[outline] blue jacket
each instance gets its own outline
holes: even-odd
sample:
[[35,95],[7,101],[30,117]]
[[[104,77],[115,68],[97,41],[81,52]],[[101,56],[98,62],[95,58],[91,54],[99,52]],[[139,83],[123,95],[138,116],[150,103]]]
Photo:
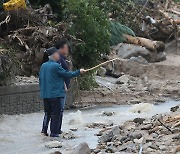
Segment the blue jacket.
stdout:
[[80,75],[80,70],[78,70],[74,72],[67,71],[63,69],[61,65],[56,62],[52,60],[49,60],[49,61],[43,64],[42,65],[40,69],[39,77],[40,89],[40,96],[42,99],[47,98],[63,97],[65,96],[64,85],[64,78],[69,78],[76,77]]
[[[69,71],[68,64],[67,66],[66,58],[64,56],[60,55],[60,59],[59,59],[58,63],[61,64],[62,68],[66,70],[67,71]],[[64,78],[65,83],[67,88],[69,88],[70,82],[70,78]]]

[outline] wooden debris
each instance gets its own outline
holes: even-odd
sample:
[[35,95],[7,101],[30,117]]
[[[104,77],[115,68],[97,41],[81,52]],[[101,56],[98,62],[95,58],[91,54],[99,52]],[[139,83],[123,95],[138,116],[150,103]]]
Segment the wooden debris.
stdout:
[[148,49],[153,50],[151,51],[163,52],[165,48],[165,44],[163,42],[157,41],[153,41],[145,38],[139,37],[135,37],[128,35],[124,35],[126,38],[128,43],[132,43],[133,44],[142,46],[147,48]]

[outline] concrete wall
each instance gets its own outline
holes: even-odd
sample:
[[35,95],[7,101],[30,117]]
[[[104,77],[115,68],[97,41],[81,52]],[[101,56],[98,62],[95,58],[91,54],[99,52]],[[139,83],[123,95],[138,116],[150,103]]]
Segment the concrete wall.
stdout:
[[[27,85],[22,85],[4,86],[0,86],[0,115],[3,114],[21,114],[36,112],[43,110],[43,103],[41,99],[40,101],[39,94],[39,85],[37,84],[29,84]],[[71,108],[74,101],[77,96],[77,88],[72,79],[71,86],[71,87],[68,92],[67,96],[66,107],[67,109]]]
[[28,85],[17,85],[0,87],[0,114],[15,114],[28,113],[35,112],[39,111],[43,109],[43,104],[41,100],[39,98],[39,85],[37,84],[32,84]]

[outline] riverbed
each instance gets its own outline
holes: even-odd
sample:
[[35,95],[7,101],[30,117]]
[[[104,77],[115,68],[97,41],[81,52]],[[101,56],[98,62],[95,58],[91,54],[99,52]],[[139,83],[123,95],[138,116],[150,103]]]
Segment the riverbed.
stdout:
[[[87,142],[90,148],[95,148],[98,142],[98,138],[95,134],[99,132],[101,128],[88,128],[87,125],[94,123],[111,125],[116,126],[114,125],[119,125],[128,120],[131,120],[138,117],[149,118],[156,114],[160,114],[170,112],[170,108],[180,104],[180,102],[176,101],[170,101],[158,105],[146,104],[148,103],[143,103],[139,105],[126,105],[107,107],[97,107],[87,108],[76,110],[71,110],[65,111],[64,116],[63,127],[63,131],[67,132],[71,129],[78,131],[71,132],[77,137],[74,139],[68,140],[60,138],[54,139],[47,137],[42,136],[40,133],[42,125],[43,112],[21,115],[3,115],[0,119],[0,149],[3,154],[16,154],[23,153],[30,154],[34,153],[43,154],[48,154],[57,150],[58,149],[49,149],[44,146],[50,141],[57,140],[62,142],[63,147],[59,149],[62,153],[66,153],[65,151],[71,150],[80,143]],[[113,113],[112,116],[107,116],[103,114],[105,112]]]

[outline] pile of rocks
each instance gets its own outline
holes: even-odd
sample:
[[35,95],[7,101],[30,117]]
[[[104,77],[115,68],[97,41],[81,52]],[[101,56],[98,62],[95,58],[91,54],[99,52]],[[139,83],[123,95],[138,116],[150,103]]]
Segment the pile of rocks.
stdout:
[[109,130],[110,129],[105,129],[101,131],[98,135],[102,135],[99,139],[99,143],[96,149],[94,149],[92,153],[96,154],[115,153],[119,154],[126,153],[143,153],[154,154],[154,153],[158,154],[169,153],[167,154],[173,153],[177,153],[180,149],[179,145],[180,137],[180,113],[179,106],[177,106],[171,109],[175,112],[167,115],[158,115],[154,116],[150,119],[147,119],[137,118],[132,121],[128,121],[123,124],[124,125],[118,126],[117,126]]

